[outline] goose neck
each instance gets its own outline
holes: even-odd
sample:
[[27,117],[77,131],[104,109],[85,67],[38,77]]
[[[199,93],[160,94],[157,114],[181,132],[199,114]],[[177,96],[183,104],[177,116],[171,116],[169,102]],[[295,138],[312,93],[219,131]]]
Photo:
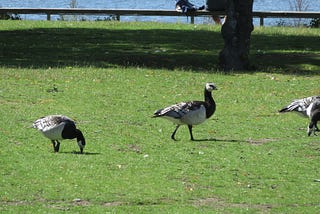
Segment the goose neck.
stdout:
[[209,104],[210,105],[212,105],[214,102],[212,95],[212,92],[211,92],[207,90],[204,91],[204,96],[205,102]]
[[212,116],[216,109],[216,106],[214,100],[212,96],[212,92],[210,92],[206,90],[205,89],[204,95],[205,99],[206,113],[206,117],[208,118]]
[[81,131],[77,129],[76,132],[76,137],[78,142],[81,141],[83,146],[84,144],[85,146],[85,140],[83,135]]

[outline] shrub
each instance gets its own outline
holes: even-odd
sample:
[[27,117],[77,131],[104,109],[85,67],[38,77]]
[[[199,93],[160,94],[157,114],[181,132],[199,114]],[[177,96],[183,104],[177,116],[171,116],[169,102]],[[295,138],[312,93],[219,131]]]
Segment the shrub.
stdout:
[[17,14],[13,14],[3,13],[5,14],[0,14],[0,20],[21,20],[21,17]]

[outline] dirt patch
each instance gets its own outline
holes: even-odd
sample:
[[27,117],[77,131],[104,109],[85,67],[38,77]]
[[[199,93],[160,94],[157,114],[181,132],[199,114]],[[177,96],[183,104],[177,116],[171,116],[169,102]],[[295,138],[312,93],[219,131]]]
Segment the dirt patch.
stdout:
[[31,204],[31,202],[25,201],[0,201],[0,205],[16,206],[20,206],[29,205]]
[[74,205],[77,206],[89,206],[90,204],[90,202],[86,200],[80,199],[74,199],[73,202]]
[[134,152],[138,154],[141,154],[142,152],[142,150],[138,145],[134,144],[129,144],[124,147],[113,146],[119,151],[122,152]]
[[248,208],[255,209],[263,211],[266,211],[272,208],[272,205],[256,204],[250,204],[238,203],[240,204],[234,203],[230,203],[218,198],[204,198],[206,199],[202,199],[196,200],[192,202],[194,206],[207,206],[214,207],[219,209],[224,208],[228,208],[232,207],[237,208]]
[[253,139],[249,138],[249,139],[245,141],[253,145],[260,145],[270,142],[276,141],[278,139],[267,138],[257,139]]
[[121,202],[106,202],[101,205],[103,206],[108,207],[121,206],[126,204],[122,202]]
[[134,144],[129,144],[128,147],[129,150],[135,152],[139,154],[142,153],[141,148],[138,146]]

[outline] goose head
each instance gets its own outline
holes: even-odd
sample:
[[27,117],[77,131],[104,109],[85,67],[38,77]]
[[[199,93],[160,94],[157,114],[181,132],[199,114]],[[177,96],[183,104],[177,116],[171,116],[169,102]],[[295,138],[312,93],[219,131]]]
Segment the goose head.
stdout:
[[218,90],[214,83],[208,82],[210,83],[206,83],[205,90],[210,92],[214,90]]
[[76,132],[77,138],[77,142],[80,149],[80,152],[83,153],[83,150],[86,144],[85,139],[81,131],[77,129],[76,131],[77,133]]

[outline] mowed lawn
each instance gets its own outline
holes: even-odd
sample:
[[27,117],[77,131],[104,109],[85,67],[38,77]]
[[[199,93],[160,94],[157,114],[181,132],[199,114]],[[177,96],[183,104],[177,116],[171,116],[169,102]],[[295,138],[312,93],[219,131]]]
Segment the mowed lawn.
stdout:
[[[0,28],[0,123],[0,213],[57,213],[61,212],[80,213],[316,213],[320,211],[320,137],[306,135],[308,119],[292,114],[279,114],[278,110],[296,98],[320,94],[320,56],[319,29],[297,28],[256,28],[252,35],[251,52],[252,71],[224,73],[217,66],[218,53],[224,45],[217,26],[152,23],[81,22],[0,21]],[[150,118],[155,110],[180,101],[202,100],[205,82],[214,82],[219,89],[212,94],[218,106],[215,114],[206,122],[194,128],[194,136],[197,141],[190,141],[187,127],[181,127],[176,134],[177,141],[171,141],[170,136],[175,127],[171,122],[158,118]],[[76,120],[78,128],[83,132],[87,143],[83,155],[79,154],[76,140],[66,140],[62,142],[59,153],[54,153],[51,143],[31,126],[34,120],[49,114],[64,114]]]

